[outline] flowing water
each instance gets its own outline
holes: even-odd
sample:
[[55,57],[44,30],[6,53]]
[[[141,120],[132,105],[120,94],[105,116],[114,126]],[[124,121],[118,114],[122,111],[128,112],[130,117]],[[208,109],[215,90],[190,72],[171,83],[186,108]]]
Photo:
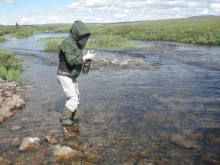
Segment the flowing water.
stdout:
[[[38,34],[34,36],[22,39],[16,39],[12,38],[6,42],[0,44],[0,49],[11,49],[18,57],[23,59],[25,80],[23,85],[30,85],[34,88],[25,91],[22,95],[28,100],[24,109],[16,111],[15,116],[3,122],[0,126],[0,156],[8,160],[13,164],[53,164],[53,152],[56,147],[45,142],[44,137],[49,133],[53,133],[58,139],[60,146],[65,145],[82,152],[83,156],[60,164],[118,164],[150,165],[159,164],[220,164],[220,53],[220,48],[215,46],[200,46],[196,45],[165,42],[136,41],[140,43],[139,48],[131,49],[105,49],[97,50],[97,58],[109,57],[124,60],[135,60],[147,62],[144,66],[126,67],[107,65],[101,65],[90,71],[88,75],[82,74],[77,79],[81,99],[79,108],[80,112],[80,124],[78,134],[66,128],[69,132],[69,136],[64,136],[64,130],[59,121],[66,99],[65,95],[57,81],[56,76],[58,61],[58,53],[43,52],[44,43],[37,42],[36,40],[43,37],[67,35],[50,33],[48,34]],[[23,153],[17,151],[23,138],[28,136],[41,138],[41,146]],[[19,130],[13,130],[13,126],[20,126]]]

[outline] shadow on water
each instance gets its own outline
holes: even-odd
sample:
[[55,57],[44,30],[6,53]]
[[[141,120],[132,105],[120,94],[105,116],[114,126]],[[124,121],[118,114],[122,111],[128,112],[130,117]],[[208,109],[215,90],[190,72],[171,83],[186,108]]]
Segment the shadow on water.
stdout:
[[[52,164],[54,146],[47,144],[44,140],[45,135],[52,132],[58,139],[60,145],[67,145],[74,149],[82,151],[83,156],[65,163],[71,163],[116,164],[213,164],[220,163],[220,84],[220,62],[219,47],[211,47],[165,42],[148,42],[140,41],[140,47],[130,50],[115,49],[97,50],[97,55],[99,59],[109,57],[120,60],[137,60],[145,62],[145,67],[124,67],[107,64],[98,66],[87,75],[81,74],[77,80],[81,96],[80,107],[80,125],[78,133],[64,134],[64,130],[59,121],[66,98],[56,78],[56,73],[58,62],[57,53],[42,52],[44,44],[36,42],[36,38],[54,36],[54,34],[39,34],[29,38],[18,40],[10,40],[5,43],[0,44],[0,48],[10,49],[20,58],[24,58],[24,66],[25,84],[32,85],[33,89],[26,91],[23,95],[29,100],[24,109],[16,112],[15,116],[0,125],[0,155],[13,163]],[[18,150],[23,138],[29,136],[41,138],[41,144],[39,148],[21,154]],[[19,126],[20,130],[10,130],[14,126]]]

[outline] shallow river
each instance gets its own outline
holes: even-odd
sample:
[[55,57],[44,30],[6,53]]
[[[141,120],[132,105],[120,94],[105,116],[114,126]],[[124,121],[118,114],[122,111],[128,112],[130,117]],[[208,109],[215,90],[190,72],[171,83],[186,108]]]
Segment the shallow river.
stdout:
[[[99,65],[90,71],[88,75],[82,74],[77,79],[80,92],[80,125],[78,133],[72,132],[68,127],[69,136],[64,136],[64,130],[59,121],[66,99],[65,95],[57,81],[56,76],[58,61],[58,53],[48,52],[43,51],[44,43],[36,42],[38,38],[53,36],[62,36],[67,34],[38,34],[34,36],[22,39],[16,39],[12,38],[6,42],[0,44],[0,49],[11,49],[18,57],[23,59],[25,80],[23,86],[29,85],[34,88],[25,91],[22,95],[27,100],[26,107],[21,110],[16,111],[15,116],[3,122],[0,126],[0,156],[8,160],[13,164],[53,164],[53,153],[55,146],[48,144],[44,139],[45,135],[52,133],[57,137],[60,145],[65,145],[82,152],[83,156],[60,164],[90,164],[138,165],[171,164],[220,164],[220,47],[164,42],[139,41],[139,47],[134,49],[107,49],[97,50],[97,59],[109,57],[122,61],[127,60],[145,61],[146,65],[142,66],[125,67],[109,65]],[[40,137],[41,143],[39,148],[22,153],[18,150],[23,137]],[[13,126],[20,126],[19,130],[13,130]]]

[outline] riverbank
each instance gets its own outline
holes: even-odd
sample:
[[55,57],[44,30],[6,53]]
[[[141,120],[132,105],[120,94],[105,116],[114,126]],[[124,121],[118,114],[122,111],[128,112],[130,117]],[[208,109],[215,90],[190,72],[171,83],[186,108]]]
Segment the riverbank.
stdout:
[[20,84],[16,82],[11,79],[4,80],[0,78],[0,123],[1,123],[5,120],[13,116],[15,111],[18,109],[22,108],[25,106],[25,102],[21,97],[21,96],[16,93],[20,92],[24,92],[24,89],[20,89],[22,88],[18,85]]
[[[220,33],[219,29],[220,23],[220,16],[212,16],[214,17],[192,18],[188,18],[168,20],[162,20],[130,23],[116,24],[86,24],[91,32],[91,38],[99,38],[98,40],[92,41],[90,47],[105,47],[107,43],[107,47],[119,47],[117,46],[126,47],[134,47],[134,45],[132,44],[125,45],[121,43],[117,44],[118,40],[143,40],[162,41],[166,41],[188,43],[193,43],[207,45],[220,45]],[[41,25],[23,26],[19,26],[18,30],[15,26],[0,26],[0,36],[7,34],[11,34],[15,37],[20,38],[26,37],[34,35],[34,32],[41,31],[54,32],[61,33],[68,33],[71,26],[71,24],[52,24],[48,25]],[[118,38],[115,42],[114,38]],[[108,43],[109,38],[111,43]]]

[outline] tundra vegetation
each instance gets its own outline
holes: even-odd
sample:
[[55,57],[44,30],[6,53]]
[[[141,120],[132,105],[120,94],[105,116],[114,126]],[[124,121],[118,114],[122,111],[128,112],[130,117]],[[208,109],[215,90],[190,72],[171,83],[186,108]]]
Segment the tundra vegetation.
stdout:
[[[213,45],[220,45],[220,16],[216,16],[214,17],[192,18],[165,20],[152,21],[131,23],[117,24],[86,24],[92,33],[91,38],[87,44],[87,48],[100,48],[105,47],[110,48],[114,47],[131,48],[135,47],[137,44],[134,42],[126,42],[132,40],[142,40],[165,41],[200,44]],[[55,29],[54,32],[68,33],[70,24],[69,27],[67,26]],[[51,48],[51,50],[57,50],[52,48]]]
[[[220,16],[213,17],[193,18],[166,20],[150,21],[130,23],[116,24],[87,24],[92,34],[90,39],[87,45],[88,48],[115,47],[132,48],[136,46],[136,43],[128,40],[149,40],[178,42],[189,43],[203,44],[214,45],[220,45]],[[6,34],[10,34],[18,38],[30,36],[34,34],[34,32],[39,31],[51,30],[51,31],[59,33],[68,33],[70,28],[71,24],[47,24],[49,25],[29,26],[19,26],[18,30],[15,26],[0,26],[0,36]],[[45,40],[40,41],[46,41],[46,45],[45,50],[50,51],[57,51],[61,42],[58,38],[52,38]]]
[[11,51],[7,50],[0,50],[0,77],[5,80],[5,79],[10,78],[13,80],[17,82],[21,82],[23,76],[22,75],[20,71],[20,70],[22,67],[21,60],[18,59]]
[[66,38],[64,37],[49,37],[47,38],[42,38],[37,41],[41,42],[45,42],[46,44],[44,48],[45,51],[59,51],[60,49],[61,42]]

